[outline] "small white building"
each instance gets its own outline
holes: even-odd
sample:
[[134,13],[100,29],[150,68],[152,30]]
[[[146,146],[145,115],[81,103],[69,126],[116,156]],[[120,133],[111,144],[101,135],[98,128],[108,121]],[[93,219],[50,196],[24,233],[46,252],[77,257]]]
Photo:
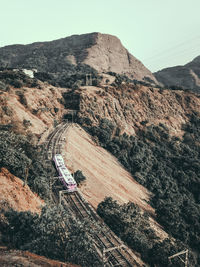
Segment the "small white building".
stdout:
[[34,73],[38,71],[35,69],[30,70],[26,69],[22,69],[23,72],[31,78],[34,78]]

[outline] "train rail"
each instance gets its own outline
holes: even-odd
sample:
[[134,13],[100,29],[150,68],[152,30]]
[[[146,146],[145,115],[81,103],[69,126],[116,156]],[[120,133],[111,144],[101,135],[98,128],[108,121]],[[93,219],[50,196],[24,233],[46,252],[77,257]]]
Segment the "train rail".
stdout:
[[[89,219],[93,228],[99,230],[92,236],[100,258],[103,256],[106,261],[103,266],[121,266],[123,267],[140,266],[135,259],[133,252],[123,244],[123,243],[110,229],[103,221],[98,215],[94,209],[84,198],[79,190],[71,193],[64,194],[62,198],[61,204],[69,210],[71,211],[72,215],[80,219]],[[64,141],[63,137],[67,130],[70,125],[66,123],[62,123],[55,128],[55,129],[48,137],[46,143],[46,160],[52,160],[54,154],[61,154],[62,150],[62,146],[64,145]],[[54,193],[53,199],[58,202],[59,193],[57,189],[53,189],[53,195]]]

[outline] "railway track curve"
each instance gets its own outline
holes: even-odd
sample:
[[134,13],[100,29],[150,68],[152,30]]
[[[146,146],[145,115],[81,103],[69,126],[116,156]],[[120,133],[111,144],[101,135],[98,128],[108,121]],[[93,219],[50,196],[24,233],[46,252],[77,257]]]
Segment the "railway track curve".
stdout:
[[[62,204],[64,208],[66,208],[71,211],[72,215],[76,217],[80,220],[87,219],[91,222],[94,228],[98,228],[98,232],[92,236],[96,248],[99,255],[103,262],[103,266],[119,266],[124,267],[141,266],[136,260],[134,254],[110,229],[103,221],[99,216],[94,209],[84,198],[82,194],[79,189],[72,193],[60,192],[64,194],[59,194],[59,190],[53,189],[53,199],[58,203]],[[70,125],[69,123],[60,123],[48,137],[46,141],[46,160],[51,161],[55,154],[62,154],[63,146],[65,141],[65,137],[67,130]],[[59,197],[61,197],[59,202]]]

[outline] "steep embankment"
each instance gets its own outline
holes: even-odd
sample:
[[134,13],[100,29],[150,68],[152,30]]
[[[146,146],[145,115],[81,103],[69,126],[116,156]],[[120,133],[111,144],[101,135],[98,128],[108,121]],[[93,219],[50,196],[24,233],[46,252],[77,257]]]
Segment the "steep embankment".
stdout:
[[82,125],[87,123],[98,124],[100,118],[106,118],[110,120],[120,128],[121,132],[125,132],[129,134],[134,134],[138,129],[142,129],[151,124],[157,125],[160,123],[167,125],[171,134],[177,136],[182,136],[182,124],[188,123],[188,115],[200,111],[200,98],[196,95],[190,92],[166,90],[161,90],[157,88],[153,88],[140,85],[123,85],[116,87],[109,86],[105,88],[93,87],[82,87],[82,89],[73,94],[80,95],[76,104],[79,110],[78,115]]
[[[93,142],[91,136],[84,131],[80,126],[74,124],[68,128],[66,139],[65,151],[63,153],[66,165],[72,173],[80,169],[86,177],[86,181],[81,185],[80,189],[86,200],[96,208],[99,203],[104,200],[105,197],[110,197],[122,204],[130,201],[135,203],[142,209],[154,215],[154,210],[148,203],[150,196],[150,192],[144,187],[135,181],[134,177],[128,172],[124,168],[117,160],[117,159],[104,149]],[[168,236],[152,218],[150,220],[151,225],[161,239]]]
[[15,210],[20,211],[28,211],[28,210],[34,213],[39,213],[44,203],[38,196],[31,191],[28,185],[24,186],[23,185],[23,181],[20,179],[11,174],[7,169],[3,168],[0,171],[0,210],[1,208],[5,208],[7,209],[9,207]]
[[71,171],[81,170],[87,178],[85,183],[81,188],[81,190],[88,201],[96,208],[99,203],[107,196],[111,196],[121,203],[132,201],[136,203],[141,207],[146,210],[153,212],[153,209],[147,204],[150,194],[146,189],[134,180],[131,176],[119,163],[113,156],[104,149],[96,145],[88,134],[80,127],[76,125],[71,125],[67,132],[65,157],[66,163]]
[[5,125],[10,125],[15,127],[19,131],[23,133],[30,134],[36,134],[39,138],[42,133],[52,127],[55,123],[59,121],[62,116],[63,112],[63,105],[61,104],[62,96],[62,90],[64,89],[54,87],[44,83],[40,83],[40,88],[32,88],[28,87],[18,88],[10,87],[9,92],[1,91],[0,98],[0,124]]

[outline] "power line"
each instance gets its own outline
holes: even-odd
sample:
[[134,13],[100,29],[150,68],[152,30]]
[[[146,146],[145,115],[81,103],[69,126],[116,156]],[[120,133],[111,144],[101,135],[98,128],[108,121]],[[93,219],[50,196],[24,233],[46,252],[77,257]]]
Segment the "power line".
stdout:
[[162,51],[158,52],[157,54],[153,55],[148,58],[144,59],[144,60],[148,61],[149,59],[154,58],[158,56],[163,54],[164,53],[168,52],[169,51],[174,51],[175,48],[178,48],[185,45],[186,44],[194,40],[200,40],[200,35],[197,36],[193,38],[178,44]]
[[[187,248],[186,250],[184,250],[169,257],[168,258],[170,262],[171,260],[172,259],[178,257],[181,262],[183,262],[185,267],[188,267],[188,254],[189,252]],[[185,255],[185,259],[181,259],[183,258],[179,257],[183,255]]]
[[[179,50],[181,51],[171,51],[171,53],[165,54],[163,54],[158,57],[158,56],[146,61],[144,60],[141,61],[149,68],[151,69],[153,68],[149,65],[156,65],[154,64],[161,65],[162,61],[163,63],[165,62],[169,64],[170,61],[170,66],[166,66],[160,67],[161,69],[175,65],[182,65],[186,64],[190,61],[191,61],[200,54],[200,42],[199,44],[191,46],[185,49]],[[186,62],[179,63],[181,59],[181,57],[184,59],[186,57],[188,58],[187,60]],[[189,58],[188,57],[191,57]]]
[[162,54],[162,56],[156,57],[146,61],[146,62],[150,62],[148,63],[159,61],[161,58],[161,60],[166,58],[168,59],[174,56],[175,55],[180,57],[181,56],[182,56],[196,52],[197,53],[199,52],[200,54],[200,42],[199,45],[196,47],[188,48],[183,50],[175,51],[171,51],[171,54]]

